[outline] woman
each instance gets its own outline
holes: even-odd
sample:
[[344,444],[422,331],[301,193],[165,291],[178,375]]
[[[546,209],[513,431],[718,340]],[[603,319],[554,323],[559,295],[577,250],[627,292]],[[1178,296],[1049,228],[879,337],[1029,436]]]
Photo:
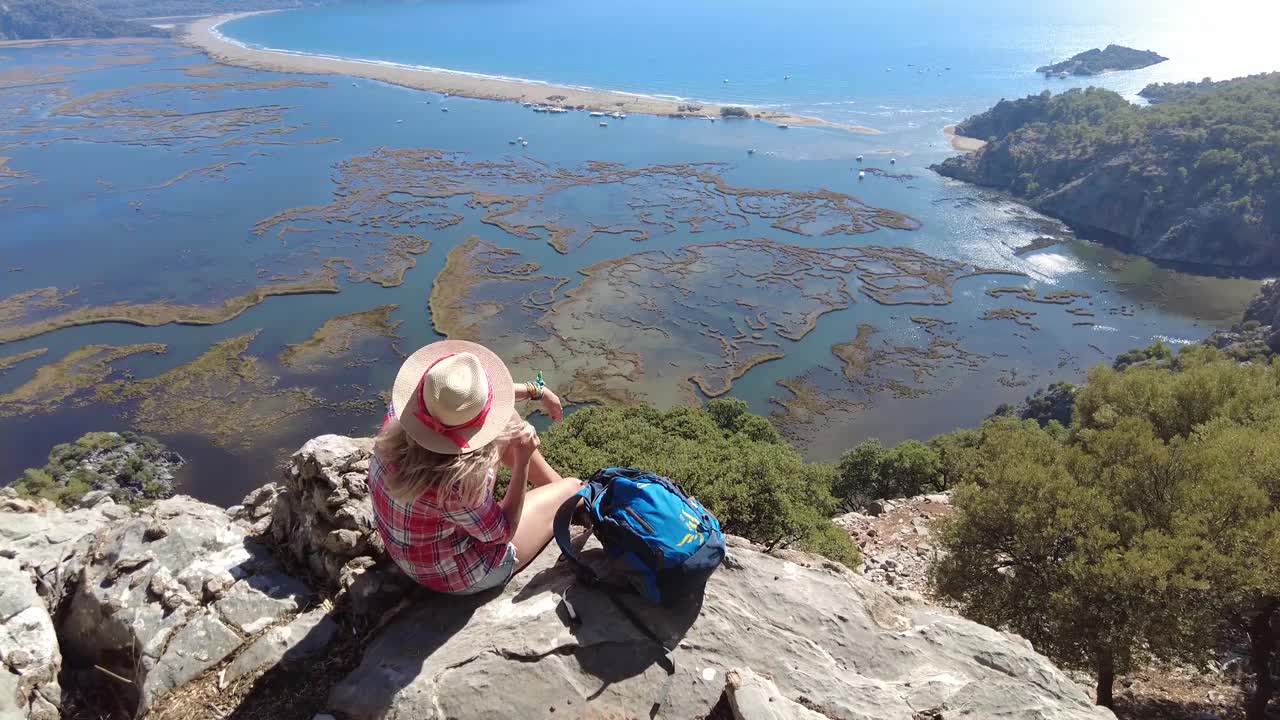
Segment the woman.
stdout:
[[[536,399],[555,422],[562,418],[562,406],[555,394],[536,383],[514,383],[505,364],[490,350],[476,343],[448,340],[422,347],[404,362],[395,381],[389,413],[376,442],[368,480],[379,533],[389,554],[408,575],[431,590],[454,594],[473,594],[505,585],[515,573],[526,567],[551,540],[554,514],[562,502],[582,488],[578,478],[562,479],[540,455],[538,433],[514,411],[516,400]],[[498,464],[511,468],[512,480],[501,503],[492,496]]]

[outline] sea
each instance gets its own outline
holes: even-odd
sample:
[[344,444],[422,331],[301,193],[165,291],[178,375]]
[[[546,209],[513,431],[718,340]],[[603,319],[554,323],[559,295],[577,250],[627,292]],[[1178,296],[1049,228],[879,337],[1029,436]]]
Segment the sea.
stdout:
[[[108,322],[71,327],[0,345],[0,358],[44,350],[0,372],[0,480],[42,465],[50,448],[88,431],[135,428],[156,436],[187,457],[180,490],[228,506],[277,473],[277,462],[309,437],[327,432],[368,435],[377,429],[385,393],[404,353],[439,338],[427,301],[451,251],[471,237],[514,251],[548,275],[566,279],[551,303],[583,286],[582,269],[636,255],[753,238],[813,249],[902,247],[974,268],[1004,272],[954,279],[949,304],[882,304],[855,292],[854,301],[819,316],[800,338],[761,331],[781,356],[734,377],[727,394],[774,418],[809,459],[830,460],[867,437],[891,443],[978,424],[1002,402],[1015,402],[1050,381],[1081,381],[1090,367],[1155,341],[1186,345],[1236,321],[1260,279],[1161,265],[1106,249],[993,193],[941,178],[927,168],[954,153],[942,129],[1005,98],[1095,84],[1132,97],[1149,82],[1221,79],[1280,68],[1280,47],[1270,39],[1280,8],[1266,2],[969,2],[704,1],[448,0],[410,3],[356,3],[251,16],[221,25],[224,36],[251,46],[719,103],[756,105],[874,129],[878,132],[633,116],[601,126],[585,113],[537,114],[519,104],[443,96],[360,79],[273,73],[215,66],[202,54],[172,42],[0,48],[0,213],[0,329],[77,308],[145,303],[214,306],[259,287],[319,277],[327,257],[374,263],[379,233],[407,233],[431,244],[395,285],[339,272],[331,292],[269,297],[226,322],[157,326]],[[387,228],[383,216],[316,212],[341,200],[351,161],[387,150],[453,153],[467,169],[494,163],[552,177],[603,162],[629,169],[707,163],[732,187],[795,192],[831,191],[916,219],[920,229],[794,233],[755,216],[716,223],[648,223],[646,211],[688,197],[635,183],[605,192],[591,186],[537,204],[538,211],[563,225],[648,227],[648,235],[603,233],[559,253],[536,222],[519,234],[483,221],[485,204],[466,194],[441,201],[457,221]],[[707,398],[688,378],[717,362],[681,347],[682,320],[672,313],[665,328],[610,327],[611,353],[633,341],[662,357],[664,332],[671,360],[638,369],[637,388],[667,377],[687,401]],[[1045,79],[1034,68],[1112,42],[1158,51],[1171,60],[1147,69],[1084,79]],[[287,346],[305,343],[330,319],[389,305],[395,337],[358,337],[311,365],[285,362]],[[832,347],[851,342],[868,325],[874,381],[850,381]],[[140,352],[97,363],[72,355],[85,347],[164,343],[164,353]],[[58,291],[54,302],[13,312],[3,301],[50,286]],[[563,359],[512,363],[544,371],[552,386],[574,381]],[[684,298],[705,312],[716,283],[682,278]],[[1033,302],[997,291],[1014,285],[1066,296],[1067,304]],[[533,192],[527,179],[496,190],[516,199]],[[794,402],[797,381],[817,393],[802,408]],[[247,343],[238,354],[218,355],[230,340]],[[410,191],[387,202],[422,202]]]

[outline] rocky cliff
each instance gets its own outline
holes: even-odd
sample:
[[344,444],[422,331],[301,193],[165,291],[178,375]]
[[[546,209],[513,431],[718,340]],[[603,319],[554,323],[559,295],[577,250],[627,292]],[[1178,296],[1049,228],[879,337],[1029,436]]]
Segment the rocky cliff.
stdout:
[[579,585],[551,547],[505,590],[472,598],[434,596],[409,587],[387,563],[371,527],[365,479],[369,442],[325,435],[293,455],[281,483],[263,488],[229,511],[177,496],[135,513],[100,493],[71,511],[5,496],[0,504],[0,714],[4,718],[50,718],[92,696],[97,714],[159,718],[217,716],[308,718],[324,709],[344,718],[734,717],[739,718],[1034,718],[1070,720],[1113,717],[1023,641],[929,606],[913,593],[877,585],[833,563],[801,554],[773,553],[732,538],[728,558],[698,601],[674,610],[660,610]]
[[1065,221],[1092,239],[1158,260],[1265,272],[1280,266],[1280,188],[1270,157],[1280,150],[1275,133],[1280,127],[1280,73],[1217,83],[1153,107],[1138,108],[1114,92],[1092,88],[1006,101],[957,125],[957,134],[988,141],[981,150],[948,159],[932,168],[944,176],[1005,191],[1042,212]]

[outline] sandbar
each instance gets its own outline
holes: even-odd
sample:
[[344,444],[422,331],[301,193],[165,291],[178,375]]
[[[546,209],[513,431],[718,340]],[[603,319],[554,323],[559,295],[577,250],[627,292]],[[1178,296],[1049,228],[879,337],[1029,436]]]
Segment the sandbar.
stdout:
[[944,127],[943,132],[948,138],[953,148],[960,151],[967,152],[975,152],[982,149],[987,144],[986,141],[957,134],[955,123]]
[[[226,22],[257,13],[247,12],[227,14],[200,19],[186,26],[183,42],[206,53],[214,61],[228,65],[278,72],[350,76],[384,82],[409,88],[472,98],[530,103],[603,112],[621,112],[673,117],[720,117],[721,105],[698,102],[696,111],[689,112],[689,101],[661,98],[638,94],[565,86],[462,72],[246,47],[222,35],[217,28]],[[748,107],[755,119],[796,127],[831,127],[859,133],[879,134],[875,129],[831,122],[822,119]]]

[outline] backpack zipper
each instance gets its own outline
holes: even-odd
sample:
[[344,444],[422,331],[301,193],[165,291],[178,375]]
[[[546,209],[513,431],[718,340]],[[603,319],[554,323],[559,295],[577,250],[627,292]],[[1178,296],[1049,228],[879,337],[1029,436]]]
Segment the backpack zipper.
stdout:
[[647,522],[635,511],[630,507],[623,506],[622,510],[648,531],[652,535],[656,534],[652,526]]

